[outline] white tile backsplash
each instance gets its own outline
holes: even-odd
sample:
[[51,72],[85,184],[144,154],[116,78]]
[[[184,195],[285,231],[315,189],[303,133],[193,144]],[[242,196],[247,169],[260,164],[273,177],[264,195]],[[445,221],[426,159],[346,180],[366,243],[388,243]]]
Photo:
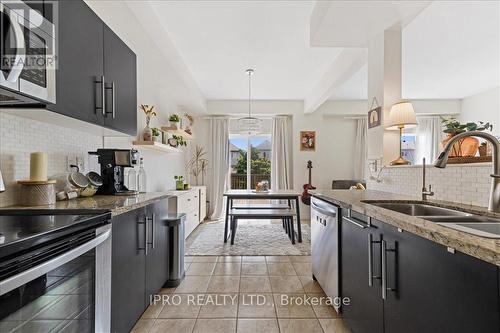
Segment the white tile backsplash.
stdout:
[[0,167],[8,190],[0,194],[0,207],[16,204],[17,194],[17,187],[16,180],[29,179],[30,152],[43,151],[48,153],[48,176],[67,171],[67,159],[79,157],[83,160],[85,169],[81,171],[95,170],[97,166],[94,159],[88,157],[88,152],[102,147],[103,141],[102,137],[71,129],[41,122],[0,112]]
[[[429,164],[426,168],[427,178],[426,183],[432,185],[432,189],[436,194],[431,198],[436,199],[468,204],[483,206],[488,206],[488,203],[490,190],[492,166],[487,163],[477,163],[479,164],[459,165],[449,165],[443,169],[438,169]],[[369,179],[366,186],[370,189],[385,191],[399,194],[416,196],[420,197],[422,185],[422,166],[404,166],[402,167],[388,167],[381,171],[380,177],[381,183]]]

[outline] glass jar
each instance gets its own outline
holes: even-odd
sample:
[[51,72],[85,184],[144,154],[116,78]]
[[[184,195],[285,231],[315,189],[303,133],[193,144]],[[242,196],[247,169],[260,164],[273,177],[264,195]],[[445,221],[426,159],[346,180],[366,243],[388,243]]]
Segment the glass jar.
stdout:
[[50,178],[57,180],[56,186],[56,190],[58,199],[66,198],[69,199],[79,196],[84,189],[90,184],[89,179],[83,174],[78,171],[72,171],[74,172],[69,172],[58,174]]
[[84,197],[89,197],[94,195],[97,191],[99,187],[103,185],[103,181],[101,176],[98,173],[94,172],[90,172],[86,174],[89,181],[89,183],[87,187],[81,191],[80,195]]

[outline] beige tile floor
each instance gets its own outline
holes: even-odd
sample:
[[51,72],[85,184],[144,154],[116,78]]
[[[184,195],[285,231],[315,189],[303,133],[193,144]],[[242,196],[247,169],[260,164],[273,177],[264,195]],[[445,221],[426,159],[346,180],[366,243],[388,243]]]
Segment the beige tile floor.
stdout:
[[[330,305],[286,304],[282,302],[282,297],[289,298],[320,297],[325,296],[319,284],[312,280],[310,256],[233,256],[229,257],[205,256],[202,257],[185,257],[186,277],[177,288],[162,289],[159,294],[166,296],[170,301],[150,305],[131,332],[138,333],[150,332],[187,333],[199,332],[208,333],[252,333],[256,332],[267,333],[309,333],[313,332],[330,333],[349,333],[348,329]],[[226,296],[226,302],[207,301],[221,299]],[[204,300],[201,302],[188,302],[189,299]]]

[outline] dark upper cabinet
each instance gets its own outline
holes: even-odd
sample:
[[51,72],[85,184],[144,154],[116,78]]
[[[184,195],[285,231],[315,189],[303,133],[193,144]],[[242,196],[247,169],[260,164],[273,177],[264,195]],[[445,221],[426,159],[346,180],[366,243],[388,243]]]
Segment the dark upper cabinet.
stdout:
[[[373,278],[372,286],[369,285],[369,260],[368,241],[370,234],[374,241],[380,237],[380,232],[377,224],[370,227],[363,221],[357,217],[352,218],[360,223],[354,224],[343,218],[341,222],[341,241],[342,245],[341,254],[341,296],[350,298],[350,304],[346,305],[341,308],[343,318],[349,328],[354,332],[364,332],[379,333],[383,332],[383,303],[381,295],[380,279]],[[372,244],[372,274],[380,276],[380,257],[379,244]],[[342,210],[343,215],[346,215],[346,210]]]
[[165,223],[165,218],[168,214],[168,209],[167,200],[163,200],[148,206],[146,214],[150,223],[148,243],[149,249],[146,258],[146,296],[149,301],[150,297],[159,291],[168,279],[168,236],[167,232],[168,230]]
[[407,232],[401,232],[389,225],[384,225],[384,238],[388,248],[395,251],[386,251],[387,265],[387,285],[395,291],[388,291],[384,306],[384,316],[385,332],[389,333],[406,332],[410,333],[429,332],[483,332],[499,332],[500,315],[498,301],[498,270],[496,266],[459,252],[449,253],[446,247]]
[[136,135],[137,127],[137,101],[136,56],[130,48],[81,0],[61,0],[56,3],[58,15],[56,22],[58,49],[56,83],[56,104],[46,106],[49,110],[127,134]]
[[106,109],[104,122],[106,127],[135,136],[137,132],[137,98],[136,93],[137,89],[136,84],[136,55],[109,27],[104,26],[104,75],[106,83]]
[[144,207],[133,211],[118,215],[112,219],[112,281],[111,304],[111,324],[112,332],[130,332],[134,325],[137,319],[141,316],[147,305],[145,295],[146,281],[145,272],[146,258],[144,248],[146,239],[145,234],[146,230],[145,223],[146,211]]
[[56,83],[56,104],[47,106],[51,110],[84,121],[100,125],[104,125],[104,116],[99,108],[102,104],[102,90],[101,84],[97,82],[104,73],[103,48],[103,23],[91,9],[82,1],[60,1],[57,3],[58,9],[58,15],[56,24],[58,49]]

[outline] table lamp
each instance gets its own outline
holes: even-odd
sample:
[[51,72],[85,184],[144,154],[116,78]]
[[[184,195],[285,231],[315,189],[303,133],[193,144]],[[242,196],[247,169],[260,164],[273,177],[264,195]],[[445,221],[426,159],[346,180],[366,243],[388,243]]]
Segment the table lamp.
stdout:
[[416,116],[412,104],[409,102],[401,102],[394,104],[391,108],[386,125],[386,130],[399,130],[399,157],[395,160],[389,163],[392,165],[408,165],[411,163],[402,157],[402,143],[401,141],[403,128],[409,128],[417,126]]

